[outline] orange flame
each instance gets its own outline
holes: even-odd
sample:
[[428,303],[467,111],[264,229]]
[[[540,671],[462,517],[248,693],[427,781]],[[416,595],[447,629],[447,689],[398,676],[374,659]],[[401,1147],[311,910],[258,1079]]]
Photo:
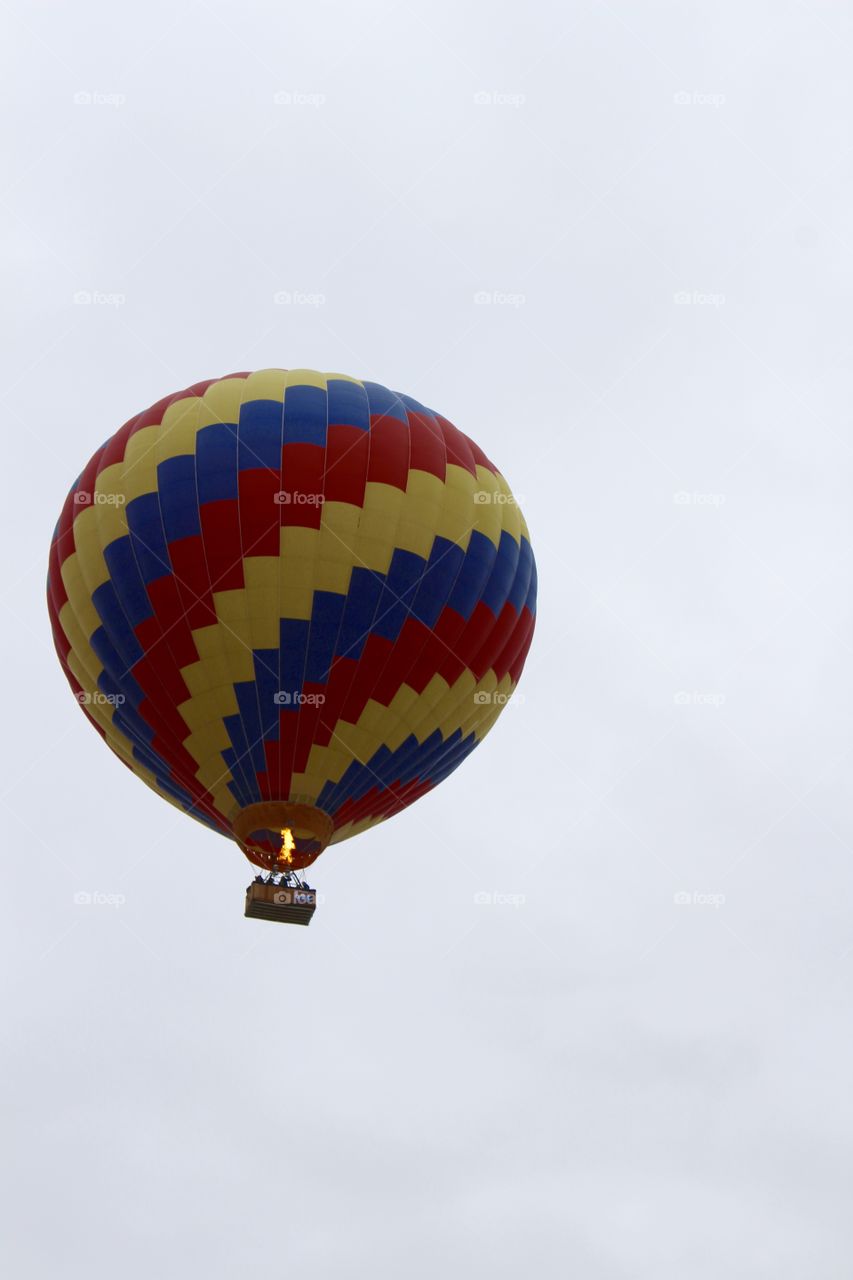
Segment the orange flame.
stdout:
[[281,829],[282,845],[281,849],[278,855],[278,860],[290,864],[293,860],[292,854],[296,846],[290,827]]

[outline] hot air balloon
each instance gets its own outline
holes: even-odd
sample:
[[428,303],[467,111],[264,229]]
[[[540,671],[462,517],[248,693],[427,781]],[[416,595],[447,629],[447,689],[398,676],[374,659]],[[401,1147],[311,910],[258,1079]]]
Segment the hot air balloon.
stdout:
[[203,382],[165,398],[127,422],[96,451],[68,494],[49,549],[48,604],[59,661],[84,713],[123,763],[164,799],[235,843],[262,873],[247,892],[247,914],[308,922],[316,901],[300,875],[329,844],[351,838],[406,808],[445,779],[485,737],[517,685],[535,622],[536,570],[525,521],[504,478],[476,444],[441,415],[376,383],[308,370],[267,369]]

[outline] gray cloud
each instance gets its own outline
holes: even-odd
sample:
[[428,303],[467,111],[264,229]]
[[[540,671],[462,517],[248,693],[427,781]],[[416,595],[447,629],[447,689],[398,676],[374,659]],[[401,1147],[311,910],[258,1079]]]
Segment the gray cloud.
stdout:
[[[851,688],[850,522],[850,5],[613,3],[435,6],[154,3],[135,13],[88,0],[69,8],[12,4],[2,78],[7,99],[2,241],[6,488],[4,795],[8,853],[2,911],[6,1257],[14,1276],[256,1275],[286,1266],[308,1276],[621,1277],[846,1277],[851,1241],[845,1181],[850,1137],[851,822],[848,789]],[[315,875],[326,900],[307,934],[242,919],[245,866],[232,847],[173,812],[122,769],[83,722],[52,654],[43,600],[45,549],[65,492],[95,447],[136,410],[197,379],[264,365],[313,366],[376,378],[439,409],[474,437],[523,495],[542,580],[538,632],[520,692],[484,746],[436,792],[377,832],[327,852]]]

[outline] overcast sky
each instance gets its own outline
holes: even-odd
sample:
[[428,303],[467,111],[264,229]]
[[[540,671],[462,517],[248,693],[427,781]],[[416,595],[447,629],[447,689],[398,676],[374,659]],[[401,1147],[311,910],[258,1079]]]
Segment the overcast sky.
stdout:
[[[3,1011],[3,1255],[14,1280],[171,1276],[476,1277],[606,1280],[848,1279],[851,1265],[850,1181],[853,947],[851,365],[853,5],[785,0],[336,3],[183,0],[135,5],[17,1],[4,7],[2,218],[3,555],[5,887],[0,928]],[[522,498],[540,571],[539,627],[517,697],[485,744],[440,788],[382,828],[327,851],[311,876],[325,898],[309,931],[242,918],[248,867],[235,847],[175,812],[118,764],[79,713],[53,653],[43,596],[48,543],[66,491],[95,448],[134,412],[196,380],[264,366],[314,367],[376,379],[437,409],[480,443]]]

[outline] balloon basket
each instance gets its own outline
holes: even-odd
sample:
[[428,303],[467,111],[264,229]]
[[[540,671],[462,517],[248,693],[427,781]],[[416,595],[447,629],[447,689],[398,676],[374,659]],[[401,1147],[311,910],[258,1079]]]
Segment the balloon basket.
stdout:
[[255,883],[249,885],[246,891],[245,917],[309,926],[316,908],[316,891],[312,889],[269,883]]

